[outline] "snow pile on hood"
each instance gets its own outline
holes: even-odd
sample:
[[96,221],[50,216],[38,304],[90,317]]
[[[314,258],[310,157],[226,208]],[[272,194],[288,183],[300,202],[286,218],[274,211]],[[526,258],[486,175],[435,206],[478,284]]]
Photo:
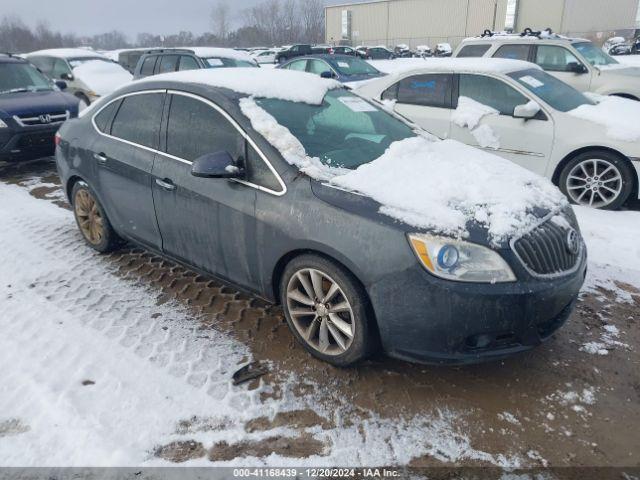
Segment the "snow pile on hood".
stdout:
[[218,58],[225,58],[254,63],[253,57],[248,52],[235,50],[230,48],[208,47],[185,47],[186,50],[193,51],[198,57],[205,58],[213,57]]
[[112,62],[100,60],[91,60],[83,63],[73,69],[74,76],[80,80],[96,93],[101,96],[108,95],[120,87],[132,81],[132,75],[118,64]]
[[282,154],[286,161],[314,179],[328,182],[343,189],[368,196],[381,204],[380,212],[418,228],[427,228],[443,233],[462,237],[467,236],[467,222],[474,221],[486,227],[494,244],[499,244],[514,235],[530,228],[541,219],[531,211],[536,208],[557,210],[567,204],[566,199],[551,182],[506,160],[454,141],[432,141],[420,136],[393,143],[381,157],[354,170],[330,167],[307,155],[303,146],[287,128],[277,123],[276,119],[263,109],[251,97],[240,100],[242,113],[249,118],[254,129],[262,135]]
[[468,128],[478,143],[480,147],[496,149],[500,148],[499,138],[492,128],[488,125],[480,125],[481,120],[488,115],[499,115],[499,111],[493,108],[468,97],[459,97],[458,105],[452,116],[452,121],[461,128]]
[[613,140],[631,142],[635,142],[640,140],[640,124],[638,120],[640,117],[640,102],[613,96],[605,97],[600,96],[598,97],[590,96],[591,99],[599,102],[595,105],[583,105],[569,112],[569,115],[596,123],[605,127],[607,136]]
[[169,73],[147,77],[138,82],[168,81],[198,84],[228,89],[241,93],[261,98],[270,98],[316,105],[320,105],[328,91],[337,88],[343,88],[339,82],[323,78],[303,72],[275,69],[253,69],[249,72],[245,69],[225,68],[227,69],[204,69]]

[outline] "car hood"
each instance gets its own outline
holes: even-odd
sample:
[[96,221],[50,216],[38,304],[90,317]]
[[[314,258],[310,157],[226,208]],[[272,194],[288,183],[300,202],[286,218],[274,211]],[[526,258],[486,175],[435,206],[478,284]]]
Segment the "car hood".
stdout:
[[118,64],[101,61],[88,61],[73,69],[74,76],[95,93],[100,96],[108,95],[120,87],[132,81],[134,77]]
[[631,77],[631,78],[640,79],[640,67],[627,66],[622,64],[619,65],[615,65],[608,67],[598,67],[602,74],[608,76]]
[[78,100],[70,94],[58,91],[43,91],[41,92],[19,92],[0,95],[0,111],[4,112],[9,116],[19,115],[17,116],[37,115],[56,112],[62,112],[68,110],[77,114]]

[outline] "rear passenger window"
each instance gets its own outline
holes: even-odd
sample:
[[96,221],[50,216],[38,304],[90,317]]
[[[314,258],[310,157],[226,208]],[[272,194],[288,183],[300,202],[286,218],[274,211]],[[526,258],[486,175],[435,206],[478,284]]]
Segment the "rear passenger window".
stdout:
[[490,45],[486,44],[484,45],[468,45],[464,47],[458,52],[457,56],[458,58],[481,57],[490,49]]
[[528,103],[528,99],[519,92],[504,82],[495,78],[478,75],[460,75],[459,88],[459,95],[470,98],[480,103],[494,108],[504,115],[512,116],[516,106]]
[[158,144],[164,94],[160,93],[147,93],[129,96],[124,98],[113,122],[111,130],[111,135],[128,141],[154,149],[158,149]]
[[108,105],[103,109],[95,116],[94,121],[98,130],[103,133],[110,134],[111,126],[111,122],[115,113],[118,109],[121,102],[120,100],[115,101]]
[[209,105],[199,100],[181,95],[172,95],[167,131],[167,153],[182,159],[193,161],[204,155],[221,151],[227,151],[235,160],[244,152],[244,139],[233,125],[222,115]]
[[145,59],[143,64],[141,68],[141,74],[146,76],[153,75],[154,67],[156,62],[157,56],[151,56],[153,57],[148,57]]
[[530,45],[503,45],[497,50],[493,56],[495,58],[515,59],[527,61],[529,57],[530,51]]
[[450,108],[452,84],[452,75],[446,74],[428,74],[424,75],[418,75],[406,78],[400,81],[397,94],[397,99],[399,103],[443,108]]
[[178,64],[179,56],[175,55],[165,55],[161,57],[158,73],[162,73],[175,72]]
[[199,66],[197,62],[193,57],[189,56],[181,56],[180,59],[179,70],[181,71],[186,70],[190,70],[199,69]]

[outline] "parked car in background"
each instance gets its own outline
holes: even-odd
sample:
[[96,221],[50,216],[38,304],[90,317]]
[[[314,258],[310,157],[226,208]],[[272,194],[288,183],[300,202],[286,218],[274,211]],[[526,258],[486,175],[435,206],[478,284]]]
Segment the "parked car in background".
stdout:
[[313,45],[311,49],[311,53],[315,55],[329,54],[333,54],[334,50],[332,46],[326,45]]
[[276,56],[277,54],[277,50],[271,49],[269,50],[257,50],[251,53],[251,55],[257,63],[262,64],[271,64],[275,63]]
[[450,44],[448,43],[438,43],[434,51],[434,56],[439,57],[451,57],[452,55],[453,50]]
[[[81,118],[66,123],[60,131],[56,158],[61,180],[86,243],[99,252],[110,252],[123,238],[205,274],[215,276],[281,305],[293,336],[315,357],[339,366],[349,366],[380,350],[399,358],[431,363],[466,363],[499,358],[532,349],[551,337],[571,314],[586,274],[586,250],[573,212],[560,193],[545,180],[499,158],[452,141],[440,142],[398,117],[327,80],[297,72],[274,69],[177,72],[133,83],[117,92]],[[494,220],[486,211],[495,212],[502,236],[496,236]],[[466,189],[468,182],[475,182],[476,197]],[[391,190],[393,200],[381,194]],[[383,208],[392,203],[398,210]]]
[[625,55],[631,53],[631,44],[627,42],[624,37],[612,37],[607,40],[603,45],[602,50],[609,55]]
[[76,48],[78,49],[57,49],[43,50],[30,53],[24,56],[43,73],[52,79],[65,81],[67,85],[67,91],[77,97],[80,101],[80,109],[84,108],[102,96],[107,95],[116,89],[132,80],[132,75],[119,65],[105,56],[86,49]]
[[279,66],[277,68],[298,71],[303,71],[319,75],[324,78],[335,79],[343,83],[358,82],[372,79],[385,75],[366,61],[356,57],[343,55],[313,55],[315,56],[297,58]]
[[257,61],[246,52],[225,48],[203,47],[191,47],[187,48],[154,49],[147,51],[140,59],[134,73],[134,80],[158,74],[187,70],[242,67],[246,68],[259,67]]
[[276,57],[275,62],[280,64],[284,63],[293,58],[312,54],[312,49],[311,45],[305,44],[298,44],[294,45],[291,45],[277,53]]
[[424,57],[429,57],[433,56],[433,52],[430,46],[426,45],[420,45],[416,47],[416,56],[426,58]]
[[116,50],[104,53],[104,55],[119,64],[133,75],[138,62],[142,55],[150,49],[146,48],[147,49],[128,49]]
[[477,57],[517,59],[537,64],[550,74],[581,91],[589,91],[604,95],[615,95],[636,100],[640,99],[640,69],[624,66],[586,39],[564,37],[547,32],[533,32],[528,29],[521,35],[492,34],[464,40],[455,52],[455,57]]
[[337,47],[333,47],[333,52],[334,54],[343,55],[355,56],[359,56],[358,52],[353,48],[348,46],[335,46]]
[[55,149],[54,138],[55,133],[63,122],[78,115],[78,98],[59,90],[66,88],[65,82],[59,81],[55,84],[24,59],[10,55],[0,54],[0,161],[27,160],[52,155]]
[[390,50],[386,47],[382,46],[378,46],[376,47],[366,47],[365,53],[364,55],[367,60],[386,60],[395,59],[396,55]]
[[[394,110],[441,138],[451,138],[475,147],[491,151],[553,181],[573,203],[604,209],[618,209],[634,194],[638,198],[640,167],[640,128],[636,139],[622,140],[611,135],[603,125],[618,123],[616,108],[625,108],[640,115],[640,104],[629,100],[612,99],[629,105],[617,106],[610,112],[596,106],[593,100],[530,63],[513,60],[450,59],[426,61],[424,66],[372,81],[360,87],[357,92],[379,101],[393,102]],[[587,113],[578,115],[576,109]],[[591,121],[592,116],[600,117]]]
[[408,45],[404,44],[400,44],[395,47],[393,52],[396,57],[399,58],[411,58],[413,57],[413,53]]
[[355,49],[356,55],[357,55],[361,58],[366,58],[366,52],[369,47],[363,46],[356,46]]

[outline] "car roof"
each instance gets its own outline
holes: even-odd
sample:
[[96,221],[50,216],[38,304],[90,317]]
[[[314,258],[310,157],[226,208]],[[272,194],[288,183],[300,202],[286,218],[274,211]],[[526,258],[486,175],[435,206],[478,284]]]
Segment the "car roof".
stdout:
[[588,42],[589,40],[581,38],[571,38],[553,34],[547,37],[543,37],[541,38],[534,35],[529,35],[523,36],[520,34],[513,34],[497,33],[490,36],[481,36],[465,38],[462,43],[464,44],[471,43],[497,43],[501,42],[508,43],[520,43],[524,44],[546,42],[574,43],[579,42]]
[[416,73],[469,73],[506,74],[518,71],[534,69],[539,70],[543,70],[538,65],[520,60],[493,58],[432,58],[426,59],[418,58],[416,59],[397,59],[392,62],[394,69],[388,73],[401,75],[407,72]]
[[27,61],[23,58],[10,53],[0,53],[0,63],[26,63]]
[[108,57],[95,51],[79,48],[68,48],[64,49],[49,49],[36,51],[28,53],[26,57],[35,56],[48,56],[65,59],[70,58],[103,58],[109,60]]

